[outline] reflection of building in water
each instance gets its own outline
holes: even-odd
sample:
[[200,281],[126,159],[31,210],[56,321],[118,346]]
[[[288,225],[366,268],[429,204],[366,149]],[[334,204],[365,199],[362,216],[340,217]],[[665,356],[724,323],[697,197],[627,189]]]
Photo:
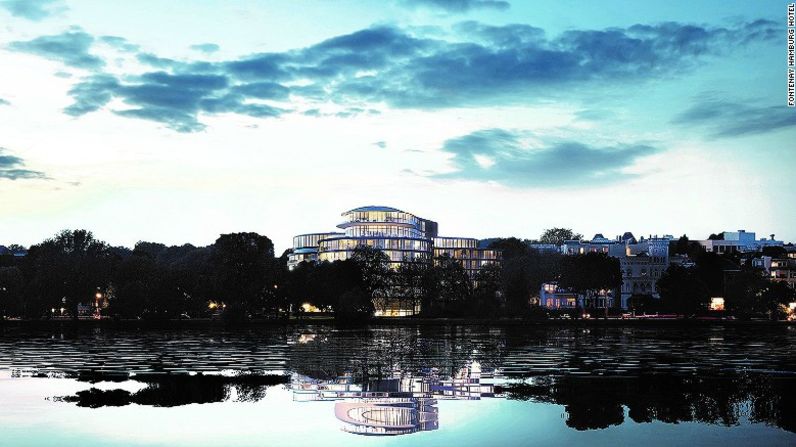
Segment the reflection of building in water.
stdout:
[[408,397],[406,398],[394,398],[366,399],[353,402],[339,402],[335,404],[335,416],[344,423],[343,430],[350,433],[366,435],[399,435],[438,429],[438,410],[435,406],[437,400],[426,398]]
[[388,379],[366,380],[360,385],[349,375],[330,380],[321,380],[302,375],[295,374],[290,384],[294,401],[340,401],[335,404],[335,415],[343,424],[343,430],[351,433],[369,435],[397,435],[438,429],[438,410],[435,405],[438,399],[465,399],[469,400],[495,396],[495,380],[500,380],[501,376],[493,370],[484,371],[476,361],[451,376],[442,376],[434,369],[419,375],[403,374]]

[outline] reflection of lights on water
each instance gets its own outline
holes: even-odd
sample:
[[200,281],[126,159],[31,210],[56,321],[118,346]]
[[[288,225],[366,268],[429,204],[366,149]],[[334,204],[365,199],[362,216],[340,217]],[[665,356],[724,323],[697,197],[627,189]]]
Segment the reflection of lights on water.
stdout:
[[320,309],[313,305],[309,303],[305,303],[300,307],[302,308],[304,312],[320,312]]
[[316,337],[316,334],[307,333],[303,333],[302,335],[301,333],[298,339],[298,343],[303,344],[305,344],[314,341]]

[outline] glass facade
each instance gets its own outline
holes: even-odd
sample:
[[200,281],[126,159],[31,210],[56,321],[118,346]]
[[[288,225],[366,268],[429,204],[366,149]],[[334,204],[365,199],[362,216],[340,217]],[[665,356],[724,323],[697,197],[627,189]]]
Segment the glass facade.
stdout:
[[436,237],[432,239],[434,244],[433,253],[433,257],[438,258],[445,255],[460,261],[467,272],[472,277],[482,268],[491,263],[499,262],[499,251],[488,249],[478,248],[478,240],[473,238]]
[[366,246],[379,249],[388,256],[393,267],[397,267],[402,262],[417,259],[428,259],[431,251],[431,242],[427,239],[383,236],[379,237],[350,237],[346,236],[320,241],[318,261],[332,261],[349,259],[357,247]]
[[[429,261],[440,256],[447,255],[459,261],[472,278],[486,264],[500,262],[500,251],[478,248],[478,239],[453,237],[438,237],[438,223],[394,208],[381,206],[367,206],[350,210],[342,214],[343,222],[336,226],[345,232],[316,233],[294,236],[293,241],[293,250],[288,259],[288,267],[292,269],[302,262],[316,262],[346,260],[352,256],[357,247],[367,246],[379,249],[389,257],[391,268],[397,268],[404,262],[421,259]],[[416,313],[418,309],[398,309],[399,305],[388,314],[393,315],[410,315]]]
[[322,239],[345,235],[342,233],[331,233],[313,233],[294,236],[293,241],[292,253],[288,254],[288,268],[292,270],[301,262],[318,262],[318,252],[319,243]]

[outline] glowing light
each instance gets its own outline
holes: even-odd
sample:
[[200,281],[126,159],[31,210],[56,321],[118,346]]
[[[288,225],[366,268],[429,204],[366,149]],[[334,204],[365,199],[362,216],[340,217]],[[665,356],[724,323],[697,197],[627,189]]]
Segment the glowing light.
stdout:
[[717,311],[724,311],[725,309],[725,302],[724,298],[720,297],[712,297],[711,299],[710,306],[710,310]]
[[315,306],[309,303],[305,303],[300,307],[302,308],[304,312],[320,312],[320,309],[319,309]]

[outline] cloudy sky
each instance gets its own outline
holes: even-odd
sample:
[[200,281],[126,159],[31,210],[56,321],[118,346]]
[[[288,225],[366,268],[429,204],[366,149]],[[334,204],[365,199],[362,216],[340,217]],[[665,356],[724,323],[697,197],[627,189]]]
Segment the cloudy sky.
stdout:
[[109,243],[131,246],[138,240],[207,245],[223,232],[253,231],[270,236],[281,252],[295,233],[333,230],[344,210],[371,204],[391,205],[440,222],[440,233],[476,237],[506,236],[537,237],[544,228],[563,225],[585,234],[684,234],[700,239],[715,231],[745,229],[796,241],[796,211],[793,182],[796,159],[796,110],[785,107],[786,1],[591,2],[466,0],[174,2],[160,1],[0,0],[0,243],[32,244],[65,228],[87,228]]

